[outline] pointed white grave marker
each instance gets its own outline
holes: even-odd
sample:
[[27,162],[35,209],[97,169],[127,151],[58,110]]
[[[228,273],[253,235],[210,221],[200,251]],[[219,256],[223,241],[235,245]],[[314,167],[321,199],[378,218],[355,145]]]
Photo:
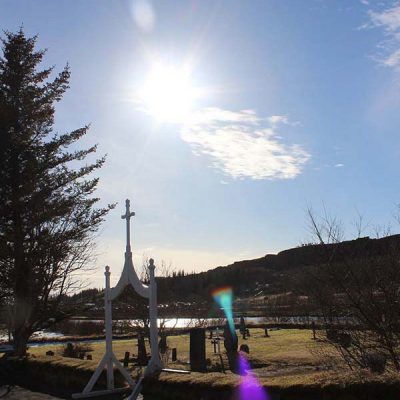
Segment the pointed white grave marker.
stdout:
[[[110,270],[108,266],[105,267],[105,279],[106,285],[104,293],[105,301],[105,320],[106,342],[106,352],[93,375],[81,394],[76,394],[72,396],[75,398],[90,397],[120,392],[121,389],[114,389],[114,380],[113,367],[116,366],[131,387],[132,392],[128,399],[133,400],[139,395],[142,377],[136,384],[130,375],[114,355],[112,348],[112,300],[116,299],[122,292],[129,283],[139,295],[145,298],[149,298],[150,333],[151,357],[144,373],[145,376],[161,370],[163,366],[159,356],[158,349],[157,304],[157,289],[154,272],[155,268],[153,259],[149,259],[149,272],[150,282],[149,286],[143,284],[139,279],[135,271],[132,259],[132,255],[130,241],[130,219],[136,214],[130,211],[130,201],[127,199],[125,203],[126,207],[125,214],[120,217],[126,220],[126,246],[124,267],[119,280],[117,284],[114,288],[110,288]],[[91,392],[94,386],[105,366],[107,370],[107,390]]]

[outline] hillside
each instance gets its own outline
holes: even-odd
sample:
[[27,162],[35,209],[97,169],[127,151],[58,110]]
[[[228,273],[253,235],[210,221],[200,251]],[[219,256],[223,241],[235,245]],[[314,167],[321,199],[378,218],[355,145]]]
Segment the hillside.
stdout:
[[[275,254],[268,254],[263,257],[255,259],[238,261],[226,266],[222,266],[200,273],[157,278],[158,289],[159,313],[165,316],[193,316],[217,315],[218,311],[213,303],[211,294],[214,289],[226,286],[231,286],[234,294],[234,309],[239,312],[256,315],[265,313],[267,307],[269,316],[274,313],[285,314],[301,314],[305,312],[305,306],[300,297],[290,294],[305,275],[308,268],[315,266],[322,269],[327,262],[340,262],[347,259],[377,257],[384,255],[393,247],[400,248],[400,235],[393,235],[379,239],[371,239],[367,237],[324,246],[320,245],[308,245],[285,250]],[[125,319],[128,315],[146,313],[145,301],[128,288],[126,292],[115,302],[113,316]],[[95,289],[89,289],[68,299],[67,303],[74,302],[74,297],[81,302],[92,305],[89,312],[80,314],[102,318],[103,312],[103,292]]]
[[301,273],[302,269],[309,266],[322,265],[328,262],[340,262],[349,257],[358,258],[378,256],[383,255],[393,246],[400,247],[400,235],[393,235],[379,239],[371,239],[367,237],[349,241],[345,241],[337,244],[321,245],[308,245],[285,250],[275,254],[268,254],[263,257],[256,259],[239,261],[227,266],[221,266],[208,271],[184,276],[164,278],[159,278],[158,282],[160,301],[167,302],[173,299],[191,302],[208,299],[212,290],[222,286],[232,286],[236,297],[263,296],[281,293],[287,289],[288,282],[294,274]]

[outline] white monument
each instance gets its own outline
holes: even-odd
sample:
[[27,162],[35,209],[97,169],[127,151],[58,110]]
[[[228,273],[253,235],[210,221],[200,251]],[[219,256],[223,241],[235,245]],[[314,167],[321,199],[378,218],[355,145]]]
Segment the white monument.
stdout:
[[[138,382],[134,382],[130,374],[117,359],[113,352],[112,345],[112,300],[116,299],[122,292],[126,286],[131,285],[138,294],[143,297],[149,299],[150,334],[151,356],[143,376],[162,370],[163,366],[159,356],[158,347],[157,304],[157,289],[154,271],[155,268],[153,259],[149,259],[149,273],[150,281],[149,286],[143,284],[139,279],[134,268],[130,243],[130,218],[136,214],[130,211],[130,202],[127,198],[126,203],[126,212],[121,218],[126,220],[126,246],[124,267],[119,280],[117,284],[114,288],[110,288],[110,269],[107,265],[105,268],[105,282],[106,284],[104,293],[105,305],[105,321],[106,351],[97,368],[82,393],[73,395],[74,398],[92,397],[125,391],[126,388],[115,389],[114,384],[114,364],[121,373],[132,388],[132,392],[128,399],[133,400],[137,397],[141,389],[142,376]],[[107,390],[96,391],[92,391],[93,387],[105,367],[107,371]]]

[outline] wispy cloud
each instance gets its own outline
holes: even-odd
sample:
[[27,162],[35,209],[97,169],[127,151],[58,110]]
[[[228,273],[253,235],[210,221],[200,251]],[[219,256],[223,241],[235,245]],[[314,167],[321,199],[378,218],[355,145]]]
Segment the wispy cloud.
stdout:
[[369,23],[363,26],[363,28],[369,27],[382,28],[385,38],[378,46],[380,53],[376,58],[383,65],[389,67],[396,68],[400,67],[400,5],[398,2],[394,2],[389,6],[376,10],[372,9],[368,10]]
[[278,123],[289,124],[289,117],[276,115],[268,118],[260,118],[254,110],[231,111],[219,108],[204,108],[194,114],[189,123],[185,124],[181,130],[181,136],[183,140],[189,143],[195,153],[209,156],[212,167],[235,179],[243,179],[247,178],[255,180],[267,179],[271,180],[295,178],[301,173],[305,163],[309,160],[310,154],[301,146],[297,144],[286,144],[277,130]]
[[289,122],[288,117],[284,115],[275,115],[268,117],[268,120],[271,124],[276,125],[279,123],[288,124]]

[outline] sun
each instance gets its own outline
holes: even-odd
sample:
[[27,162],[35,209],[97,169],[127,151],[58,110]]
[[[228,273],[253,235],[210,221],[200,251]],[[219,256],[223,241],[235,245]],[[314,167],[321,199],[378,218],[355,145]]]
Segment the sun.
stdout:
[[192,113],[197,94],[197,90],[193,86],[191,82],[190,72],[188,68],[162,64],[156,64],[151,69],[140,92],[140,101],[146,112],[161,122],[178,123],[185,123],[189,120]]

